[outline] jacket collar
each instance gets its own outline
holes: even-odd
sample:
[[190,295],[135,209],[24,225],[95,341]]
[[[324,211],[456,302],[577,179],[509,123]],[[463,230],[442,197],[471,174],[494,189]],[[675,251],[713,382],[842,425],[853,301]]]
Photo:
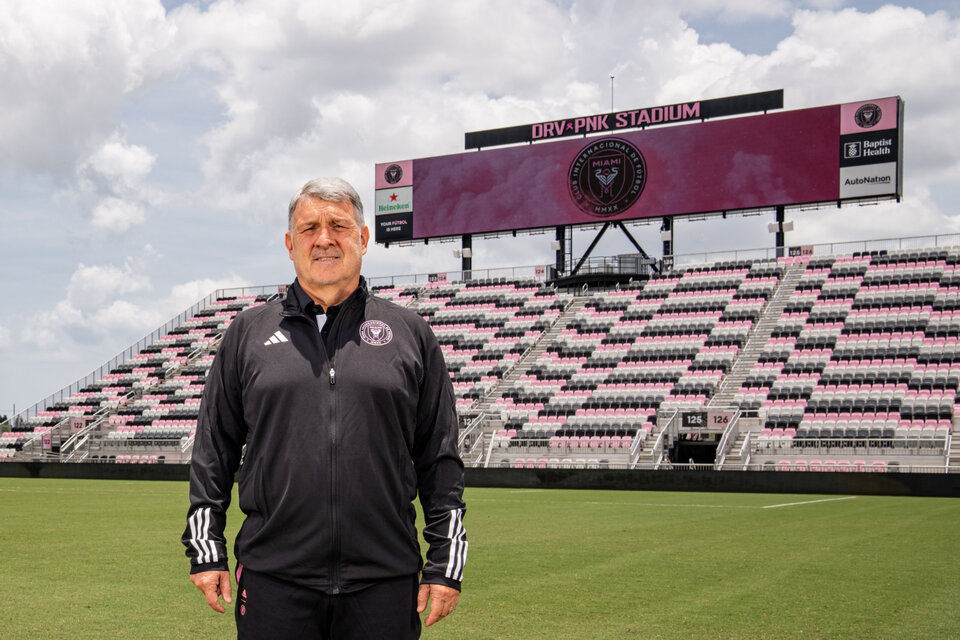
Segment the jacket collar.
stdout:
[[[306,316],[308,307],[313,305],[312,299],[304,290],[296,278],[293,283],[287,287],[286,295],[282,302],[283,307],[282,316]],[[367,284],[364,277],[360,276],[359,285],[350,295],[347,299],[338,306],[343,309],[363,302],[368,295]]]

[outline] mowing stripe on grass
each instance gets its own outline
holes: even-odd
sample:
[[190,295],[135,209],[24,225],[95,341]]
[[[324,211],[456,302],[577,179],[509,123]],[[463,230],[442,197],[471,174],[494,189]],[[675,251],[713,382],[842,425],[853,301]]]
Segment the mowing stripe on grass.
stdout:
[[766,509],[795,506],[827,502],[838,501],[851,500],[856,498],[856,496],[845,496],[847,497],[831,498],[808,501],[797,502],[763,506],[762,508]]

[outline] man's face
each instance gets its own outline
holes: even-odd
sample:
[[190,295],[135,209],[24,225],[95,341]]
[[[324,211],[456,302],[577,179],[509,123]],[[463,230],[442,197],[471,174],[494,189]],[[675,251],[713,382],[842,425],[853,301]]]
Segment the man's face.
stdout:
[[311,297],[327,306],[341,303],[358,286],[362,257],[366,253],[369,236],[368,226],[358,229],[351,202],[329,202],[315,198],[307,197],[300,200],[294,211],[292,229],[285,235],[285,241],[300,284]]

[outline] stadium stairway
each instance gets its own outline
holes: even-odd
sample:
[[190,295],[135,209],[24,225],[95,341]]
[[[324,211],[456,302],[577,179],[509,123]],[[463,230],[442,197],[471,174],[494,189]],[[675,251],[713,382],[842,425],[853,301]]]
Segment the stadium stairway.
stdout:
[[587,298],[573,298],[556,319],[549,329],[543,332],[536,342],[521,358],[500,382],[490,388],[486,394],[477,403],[474,408],[482,418],[482,435],[484,446],[488,448],[495,433],[504,427],[505,421],[500,415],[500,411],[496,411],[491,407],[501,396],[504,390],[509,389],[528,372],[529,367],[533,365],[571,322],[585,305]]
[[805,264],[793,264],[788,267],[775,292],[749,336],[744,348],[738,356],[730,371],[718,387],[717,391],[708,404],[709,408],[730,407],[733,403],[734,397],[763,352],[764,347],[777,325],[782,312],[793,293],[805,270]]
[[548,348],[583,308],[586,302],[587,298],[574,298],[548,330],[541,334],[537,341],[521,358],[502,380],[496,385],[491,388],[478,405],[481,411],[489,411],[491,400],[498,397],[500,391],[509,388],[527,372],[529,368]]
[[[708,403],[708,409],[727,409],[734,406],[734,398],[755,366],[774,330],[786,305],[789,301],[802,277],[806,267],[803,262],[789,265],[770,301],[766,306],[737,359],[715,394]],[[717,470],[742,469],[745,463],[744,446],[753,431],[759,429],[758,419],[741,416],[740,420],[743,424],[727,453],[717,463]]]

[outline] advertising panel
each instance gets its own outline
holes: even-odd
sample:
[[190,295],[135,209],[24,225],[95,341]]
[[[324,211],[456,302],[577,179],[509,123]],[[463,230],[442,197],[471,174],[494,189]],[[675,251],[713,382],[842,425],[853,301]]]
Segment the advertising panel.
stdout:
[[530,142],[597,133],[614,133],[624,129],[644,128],[657,125],[779,109],[783,107],[783,89],[728,97],[694,101],[669,105],[634,109],[617,112],[556,120],[484,131],[465,133],[465,149],[474,149],[509,144]]
[[902,129],[899,125],[901,104],[897,97],[841,105],[841,120],[840,199],[862,198],[900,193],[899,177],[901,173],[901,145]]
[[901,192],[902,158],[902,103],[894,98],[631,131],[397,162],[377,164],[375,240],[379,243],[646,218],[736,211],[884,196],[897,197]]

